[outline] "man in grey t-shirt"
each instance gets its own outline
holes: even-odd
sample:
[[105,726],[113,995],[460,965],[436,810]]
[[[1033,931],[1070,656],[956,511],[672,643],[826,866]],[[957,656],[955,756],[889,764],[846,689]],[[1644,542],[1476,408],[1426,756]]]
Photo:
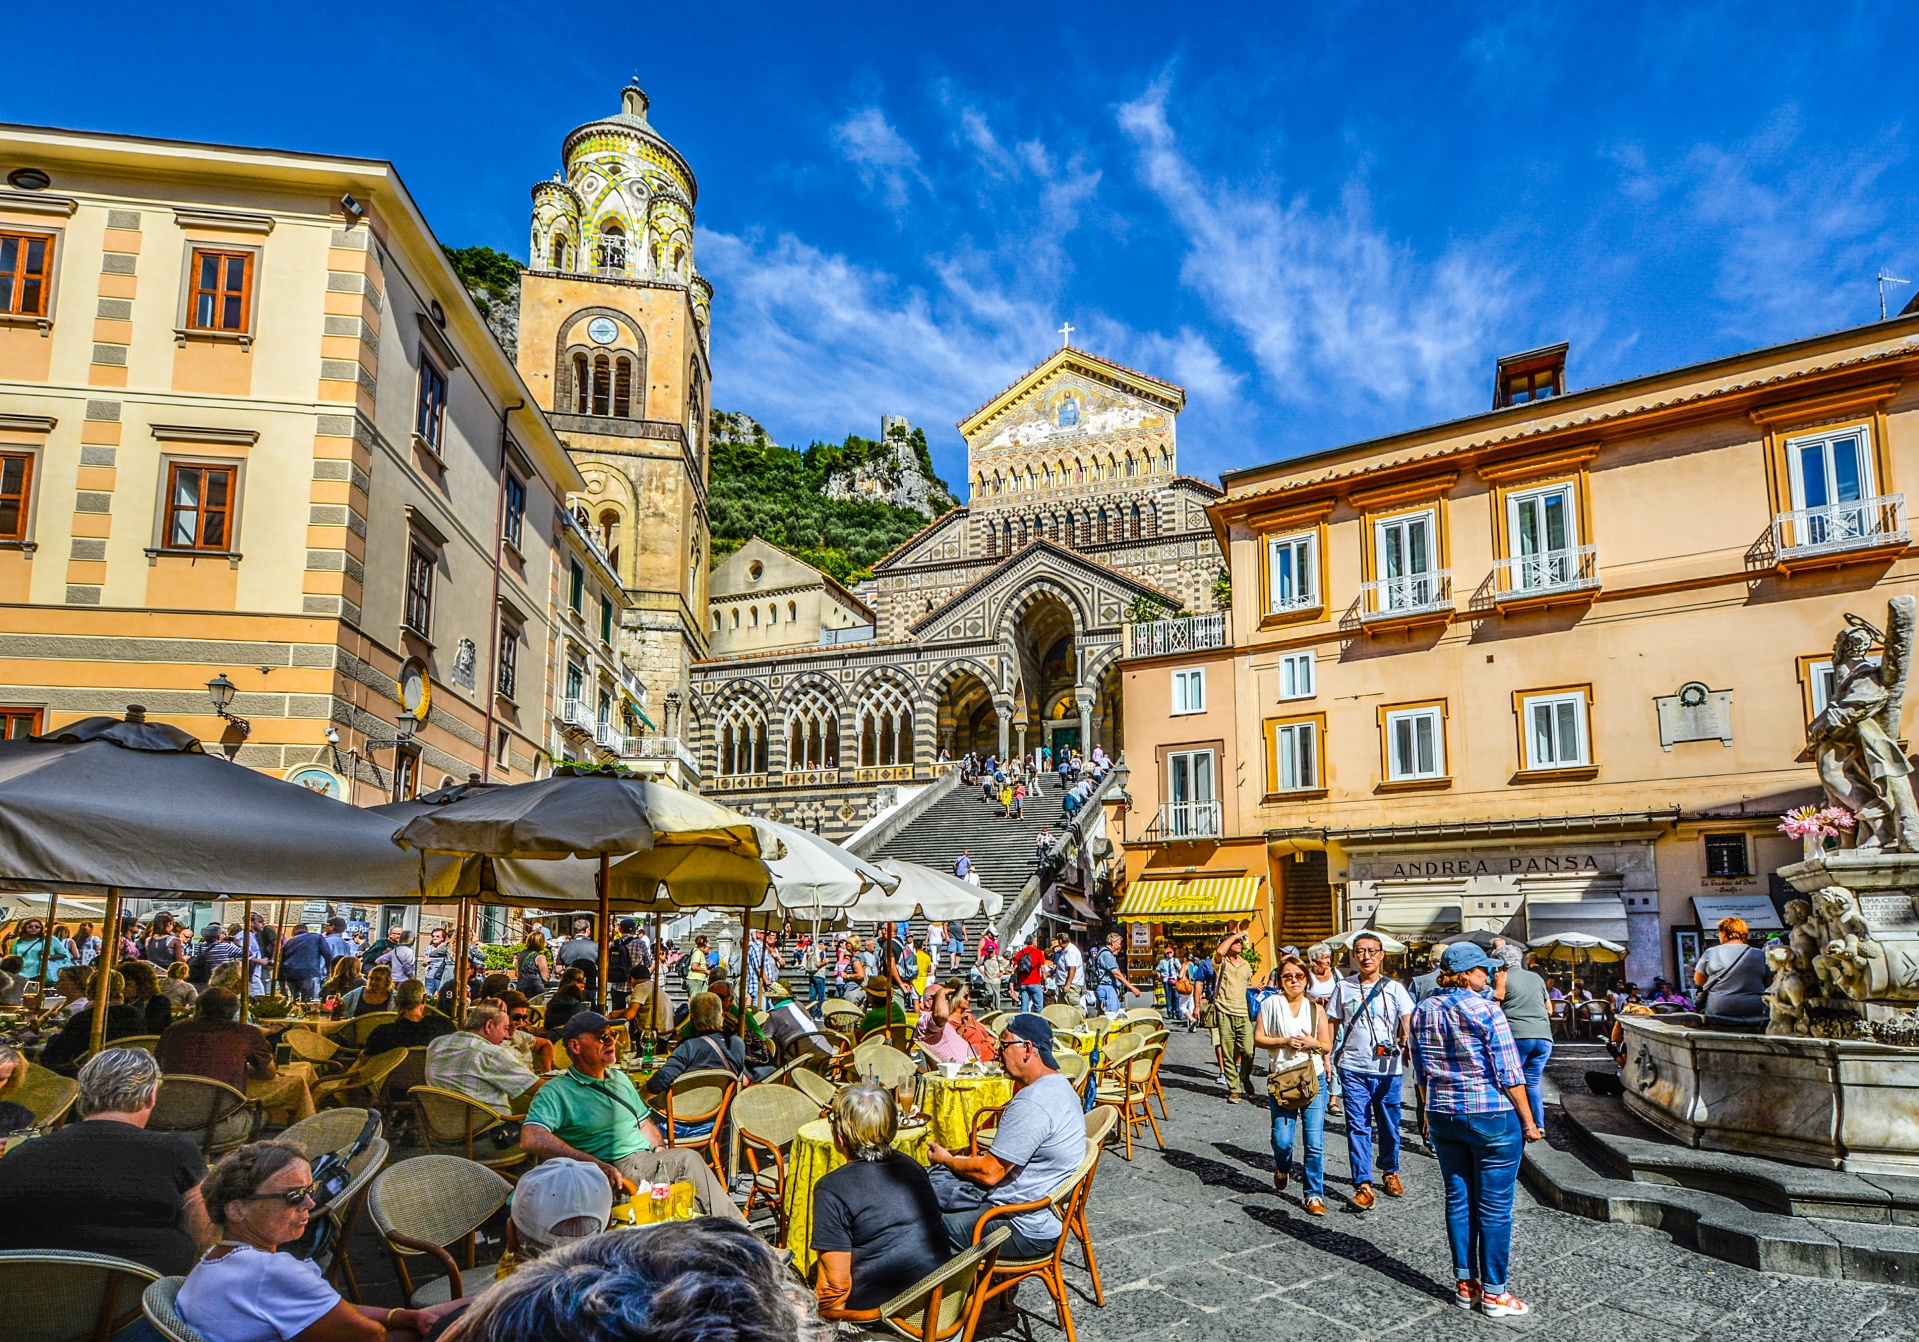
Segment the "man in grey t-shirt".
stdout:
[[1553,1050],[1550,1015],[1545,981],[1540,975],[1523,966],[1523,955],[1518,947],[1505,942],[1492,952],[1506,967],[1502,977],[1500,1000],[1518,1051],[1535,1123],[1543,1128],[1545,1120],[1543,1107],[1541,1077]]
[[[991,1149],[976,1156],[955,1154],[935,1143],[928,1149],[949,1238],[956,1254],[971,1246],[977,1223],[991,1207],[1040,1200],[1073,1176],[1086,1152],[1084,1113],[1077,1092],[1056,1067],[1051,1024],[1042,1016],[1021,1013],[1007,1022],[1000,1033],[1001,1063],[1018,1088],[1002,1114]],[[1049,1257],[1062,1229],[1060,1219],[1050,1207],[1002,1218],[997,1224],[1010,1224],[1012,1234],[1001,1255],[1009,1260]],[[975,1204],[952,1209],[968,1201],[967,1195],[982,1188],[985,1195]]]

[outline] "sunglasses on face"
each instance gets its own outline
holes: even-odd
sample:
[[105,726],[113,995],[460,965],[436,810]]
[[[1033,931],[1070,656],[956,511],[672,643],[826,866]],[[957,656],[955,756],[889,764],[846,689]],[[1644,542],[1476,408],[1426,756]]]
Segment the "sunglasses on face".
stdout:
[[515,1023],[524,1023],[530,1021],[530,1013],[526,1012],[515,1012],[509,1018],[510,1022]]
[[245,1200],[254,1201],[278,1201],[290,1208],[299,1206],[312,1198],[320,1186],[316,1181],[295,1188],[251,1195]]

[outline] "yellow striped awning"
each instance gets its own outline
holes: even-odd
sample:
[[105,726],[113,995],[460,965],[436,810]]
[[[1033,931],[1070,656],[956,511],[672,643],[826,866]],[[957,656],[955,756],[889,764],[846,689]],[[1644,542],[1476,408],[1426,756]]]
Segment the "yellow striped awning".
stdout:
[[1137,880],[1125,890],[1117,916],[1120,921],[1164,922],[1241,920],[1257,912],[1262,878],[1255,876],[1238,877],[1194,877],[1185,879]]

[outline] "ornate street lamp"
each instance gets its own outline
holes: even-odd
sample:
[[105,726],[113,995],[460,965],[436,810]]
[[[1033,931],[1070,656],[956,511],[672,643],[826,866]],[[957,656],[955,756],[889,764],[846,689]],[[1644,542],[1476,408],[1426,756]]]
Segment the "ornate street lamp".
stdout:
[[239,688],[222,673],[205,684],[215,715],[227,722],[244,738],[250,736],[251,726],[249,721],[230,712],[230,707]]

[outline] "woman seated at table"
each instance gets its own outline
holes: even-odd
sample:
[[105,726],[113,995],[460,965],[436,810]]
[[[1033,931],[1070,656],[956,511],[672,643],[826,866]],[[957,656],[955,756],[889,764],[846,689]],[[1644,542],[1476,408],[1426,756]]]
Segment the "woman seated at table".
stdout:
[[349,1019],[369,1014],[395,1011],[391,968],[385,965],[376,965],[367,975],[364,984],[345,994],[337,1014],[340,1018]]
[[[685,1038],[646,1083],[642,1093],[657,1112],[664,1114],[664,1097],[669,1087],[684,1072],[721,1068],[743,1079],[746,1063],[744,1042],[735,1034],[728,1033],[724,1027],[722,1001],[716,994],[699,993],[691,1000]],[[711,1132],[713,1121],[709,1119],[698,1122],[675,1122],[673,1136],[675,1140],[703,1137]]]
[[189,981],[190,968],[183,960],[168,965],[158,983],[158,991],[168,999],[175,1012],[190,1012],[197,1001],[198,989]]
[[122,976],[126,1004],[142,1011],[145,1018],[147,1034],[160,1034],[173,1024],[173,1006],[171,1000],[161,991],[158,973],[153,965],[144,961],[133,960],[120,962],[118,969]]
[[321,988],[321,997],[323,1001],[343,1002],[350,995],[362,987],[363,981],[359,962],[354,956],[346,955],[339,958],[334,964],[331,972]]
[[67,1075],[73,1075],[82,1057],[92,1048],[93,1023],[102,987],[102,976],[106,976],[107,1021],[104,1038],[108,1041],[147,1034],[144,1012],[123,1004],[123,980],[119,973],[97,969],[93,972],[88,1005],[74,1016],[44,1047],[40,1059],[41,1065]]
[[198,1191],[221,1238],[195,1265],[179,1289],[176,1308],[188,1324],[214,1342],[406,1342],[424,1335],[438,1317],[455,1308],[453,1302],[421,1310],[351,1305],[327,1282],[318,1264],[277,1250],[302,1236],[312,1210],[312,1170],[300,1149],[290,1143],[271,1141],[242,1146],[210,1170]]
[[970,986],[956,979],[948,988],[951,1004],[951,1018],[955,1028],[977,1058],[984,1061],[996,1061],[998,1050],[996,1037],[977,1018],[971,1010]]
[[564,973],[556,991],[546,1004],[542,1023],[543,1031],[549,1038],[557,1040],[567,1021],[579,1012],[593,1009],[588,996],[585,970],[578,968],[569,968]]
[[973,1061],[975,1054],[973,1048],[959,1032],[953,1017],[955,992],[946,985],[935,982],[930,984],[922,998],[920,1016],[915,1032],[915,1041],[925,1052],[942,1061],[951,1062]]
[[831,1103],[829,1117],[834,1143],[849,1162],[820,1179],[814,1190],[811,1248],[819,1255],[815,1288],[822,1318],[833,1320],[877,1319],[880,1305],[944,1264],[951,1255],[939,1204],[925,1168],[891,1145],[898,1129],[898,1111],[891,1091],[869,1084],[856,1084],[840,1090]]

